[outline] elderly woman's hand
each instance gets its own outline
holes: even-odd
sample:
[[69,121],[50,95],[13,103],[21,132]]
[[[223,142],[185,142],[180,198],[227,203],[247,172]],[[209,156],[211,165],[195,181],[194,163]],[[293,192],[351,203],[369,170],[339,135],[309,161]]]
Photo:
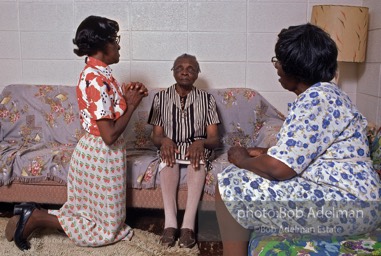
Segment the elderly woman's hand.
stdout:
[[204,157],[205,159],[204,153],[205,155],[204,148],[204,144],[203,140],[196,140],[189,146],[188,151],[186,155],[189,159],[191,163],[191,164],[195,170],[199,169],[200,164],[200,160],[205,161]]
[[179,153],[179,151],[175,143],[170,139],[166,137],[165,137],[161,139],[161,144],[160,151],[161,159],[165,162],[167,166],[172,167],[175,163],[175,154],[178,153]]
[[252,157],[249,154],[248,150],[246,148],[239,146],[232,146],[228,151],[228,161],[233,164],[237,166],[239,166],[239,164],[243,159]]

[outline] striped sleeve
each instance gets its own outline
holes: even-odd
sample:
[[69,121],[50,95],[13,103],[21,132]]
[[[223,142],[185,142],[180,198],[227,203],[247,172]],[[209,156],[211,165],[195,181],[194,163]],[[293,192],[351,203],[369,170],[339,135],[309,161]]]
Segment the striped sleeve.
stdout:
[[208,107],[207,122],[206,120],[207,125],[215,124],[219,124],[220,122],[219,117],[217,112],[217,108],[215,99],[210,93],[209,96]]
[[163,126],[163,124],[161,116],[160,102],[159,97],[159,93],[157,93],[154,97],[151,108],[148,121],[149,124],[159,126]]

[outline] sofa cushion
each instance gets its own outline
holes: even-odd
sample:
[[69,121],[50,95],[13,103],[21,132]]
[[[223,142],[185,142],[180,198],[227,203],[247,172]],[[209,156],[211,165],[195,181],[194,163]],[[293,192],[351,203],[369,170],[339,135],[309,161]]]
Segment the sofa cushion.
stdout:
[[144,150],[157,151],[156,147],[153,143],[151,139],[152,125],[148,124],[148,117],[154,95],[154,94],[162,89],[157,88],[157,89],[149,89],[149,95],[142,100],[138,107],[135,111],[133,116],[132,116],[128,125],[124,132],[124,136],[127,144],[127,149],[132,150]]
[[15,179],[24,183],[30,183],[39,182],[45,180],[54,180],[62,183],[66,183],[67,176],[67,172],[72,154],[75,146],[74,144],[41,143],[33,144],[29,144],[25,146],[13,143],[1,142],[0,147],[1,159],[3,160],[0,165],[2,170],[0,173],[1,178],[0,185],[6,185],[10,183]]
[[78,110],[75,89],[75,87],[67,86],[33,85],[8,85],[2,92],[0,100],[1,140],[10,141],[17,141],[24,144],[37,144],[41,142],[57,142],[63,144],[73,144],[77,143],[83,132],[79,122]]
[[127,186],[132,188],[136,188],[143,189],[156,187],[156,179],[158,159],[157,155],[156,150],[138,149],[127,149]]
[[226,151],[229,148],[234,145],[240,145],[246,147],[263,146],[263,147],[275,145],[276,136],[285,118],[281,113],[256,91],[248,88],[229,88],[225,89],[213,89],[207,90],[215,97],[220,117],[221,124],[219,128],[222,144],[222,150]]

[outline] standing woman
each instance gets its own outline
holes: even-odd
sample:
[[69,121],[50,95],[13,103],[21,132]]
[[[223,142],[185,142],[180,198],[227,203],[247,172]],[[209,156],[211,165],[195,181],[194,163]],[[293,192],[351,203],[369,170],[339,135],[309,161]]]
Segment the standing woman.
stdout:
[[[127,88],[122,88],[112,75],[110,65],[119,62],[120,38],[117,34],[119,30],[118,22],[103,17],[89,16],[79,25],[73,43],[78,47],[73,52],[79,56],[86,56],[86,65],[80,76],[76,90],[79,106],[81,123],[86,132],[77,145],[73,153],[67,178],[68,200],[60,210],[44,210],[34,203],[24,203],[15,206],[14,211],[15,216],[11,218],[6,228],[6,236],[9,241],[13,239],[19,250],[28,250],[30,246],[27,239],[35,229],[48,227],[64,231],[73,242],[79,246],[88,246],[95,247],[114,243],[123,239],[130,239],[133,233],[130,227],[125,224],[126,212],[126,156],[125,143],[122,135],[134,111],[141,101],[148,93],[144,85],[137,83],[131,83]],[[96,168],[88,168],[89,165]]]

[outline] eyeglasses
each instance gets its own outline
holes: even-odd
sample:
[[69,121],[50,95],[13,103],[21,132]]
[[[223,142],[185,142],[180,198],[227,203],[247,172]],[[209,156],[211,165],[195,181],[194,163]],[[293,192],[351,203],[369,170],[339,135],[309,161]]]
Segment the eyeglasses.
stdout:
[[116,36],[111,36],[108,38],[115,40],[115,41],[119,46],[120,40],[120,35]]
[[118,35],[117,37],[116,35],[115,41],[119,46],[120,40],[120,35]]
[[278,63],[281,62],[276,58],[278,57],[274,56],[271,58],[271,62],[272,62],[274,66]]

